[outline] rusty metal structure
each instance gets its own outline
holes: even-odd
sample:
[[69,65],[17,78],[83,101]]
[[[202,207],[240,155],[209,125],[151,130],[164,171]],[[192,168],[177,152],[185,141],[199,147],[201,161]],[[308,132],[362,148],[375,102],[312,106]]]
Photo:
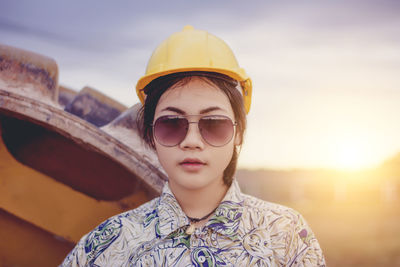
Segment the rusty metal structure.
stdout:
[[0,235],[3,239],[0,243],[0,266],[57,266],[81,237],[108,217],[136,207],[160,194],[166,177],[153,151],[145,146],[138,135],[135,121],[138,105],[128,108],[92,88],[86,87],[77,92],[58,85],[58,66],[53,59],[30,52],[0,44]]

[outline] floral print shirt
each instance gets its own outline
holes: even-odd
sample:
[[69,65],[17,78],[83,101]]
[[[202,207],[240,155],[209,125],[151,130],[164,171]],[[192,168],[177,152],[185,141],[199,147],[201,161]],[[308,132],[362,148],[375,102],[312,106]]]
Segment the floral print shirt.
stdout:
[[60,266],[239,266],[325,266],[324,258],[319,245],[313,233],[300,214],[286,207],[261,200],[251,196],[241,193],[238,184],[235,180],[224,198],[210,219],[203,228],[197,229],[189,236],[186,231],[190,224],[189,220],[178,204],[167,183],[164,188],[161,196],[150,201],[137,208],[110,218],[82,238]]

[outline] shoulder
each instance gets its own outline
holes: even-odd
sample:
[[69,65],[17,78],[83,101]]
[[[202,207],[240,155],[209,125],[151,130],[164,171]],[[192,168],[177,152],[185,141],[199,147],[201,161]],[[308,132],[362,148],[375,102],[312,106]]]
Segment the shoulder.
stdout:
[[[113,216],[104,221],[87,234],[83,236],[76,246],[66,258],[61,266],[84,266],[93,264],[95,260],[101,256],[104,257],[106,253],[108,258],[113,256],[111,255],[107,255],[118,249],[119,246],[125,246],[130,238],[137,240],[148,233],[143,232],[143,226],[147,218],[153,213],[158,204],[159,198],[156,198],[134,209]],[[112,249],[108,249],[111,247],[115,247]]]
[[[88,243],[90,239],[96,239],[100,235],[97,233],[101,233],[101,238],[112,239],[118,237],[122,230],[138,227],[143,224],[148,216],[156,209],[158,202],[159,198],[156,198],[148,202],[147,202],[136,208],[113,216],[109,218],[100,224],[89,233],[85,236]],[[116,230],[120,228],[120,231]],[[104,234],[105,231],[108,234]]]
[[289,207],[257,198],[246,194],[242,194],[243,200],[243,214],[242,219],[244,228],[248,231],[254,229],[266,230],[271,234],[279,234],[279,236],[292,236],[297,233],[305,233],[303,232],[312,233],[311,230],[303,216],[297,211]]
[[106,220],[99,225],[87,235],[86,239],[86,243],[90,243],[93,238],[97,244],[98,242],[97,238],[106,239],[109,241],[119,237],[125,230],[129,230],[130,234],[135,233],[133,234],[139,235],[143,232],[140,231],[141,226],[145,223],[147,217],[153,213],[157,206],[159,198],[154,199],[134,209],[127,211],[111,217]]
[[293,209],[282,205],[262,200],[242,193],[243,201],[243,208],[242,225],[244,234],[243,241],[248,247],[257,247],[253,242],[260,239],[271,248],[274,247],[274,253],[280,260],[283,265],[304,266],[325,266],[325,263],[321,248],[314,234],[304,218],[300,213]]
[[265,216],[272,218],[270,219],[279,218],[286,218],[295,222],[301,217],[300,213],[293,209],[286,206],[271,202],[259,199],[253,196],[242,193],[243,205],[245,211],[246,209],[248,213],[256,213]]

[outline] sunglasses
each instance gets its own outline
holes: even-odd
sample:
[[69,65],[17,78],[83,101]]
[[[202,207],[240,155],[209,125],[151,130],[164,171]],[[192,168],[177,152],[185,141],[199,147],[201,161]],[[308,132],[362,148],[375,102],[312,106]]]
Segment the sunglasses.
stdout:
[[[153,125],[154,136],[158,143],[167,147],[172,147],[181,143],[185,138],[188,132],[189,124],[197,122],[199,131],[204,141],[210,145],[216,147],[224,146],[232,140],[234,133],[234,126],[236,126],[236,122],[234,123],[229,117],[221,115],[209,115],[205,116],[201,115],[189,115],[185,116],[181,115],[166,115],[158,118]],[[189,121],[187,117],[200,117],[199,121]]]

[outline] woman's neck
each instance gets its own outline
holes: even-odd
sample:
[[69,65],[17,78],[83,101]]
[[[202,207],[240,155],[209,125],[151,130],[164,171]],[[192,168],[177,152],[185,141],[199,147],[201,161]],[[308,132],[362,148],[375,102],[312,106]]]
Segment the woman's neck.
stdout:
[[169,182],[169,185],[172,192],[186,215],[192,218],[201,218],[208,214],[216,208],[220,203],[224,197],[228,189],[221,179],[213,183],[201,188],[190,189],[184,188],[177,184],[172,181]]

